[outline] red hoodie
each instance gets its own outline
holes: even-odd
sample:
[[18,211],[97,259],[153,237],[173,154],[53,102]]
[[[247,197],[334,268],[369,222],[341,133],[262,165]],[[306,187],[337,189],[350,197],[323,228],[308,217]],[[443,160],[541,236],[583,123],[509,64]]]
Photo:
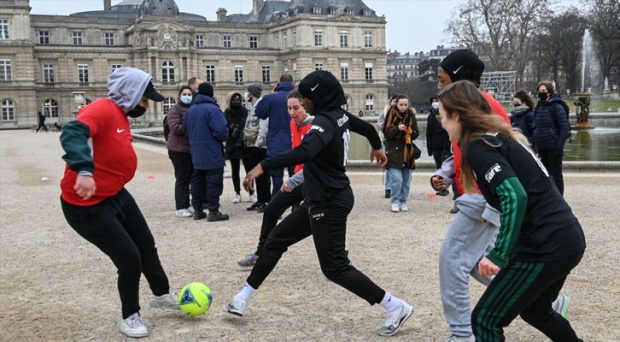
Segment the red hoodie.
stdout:
[[[301,145],[302,140],[305,135],[310,129],[312,126],[312,122],[305,123],[301,126],[297,125],[296,121],[291,119],[290,124],[290,128],[292,140],[292,148],[295,148]],[[295,166],[294,170],[295,174],[303,169],[303,164],[299,164]]]
[[[462,180],[461,176],[462,172],[461,165],[461,152],[457,142],[452,142],[452,145],[454,156],[455,179],[457,188],[460,194],[465,194],[465,189]],[[492,113],[498,115],[508,123],[508,125],[511,125],[510,120],[504,108],[498,101],[494,99],[492,95],[481,90],[481,94],[485,99],[489,105]]]

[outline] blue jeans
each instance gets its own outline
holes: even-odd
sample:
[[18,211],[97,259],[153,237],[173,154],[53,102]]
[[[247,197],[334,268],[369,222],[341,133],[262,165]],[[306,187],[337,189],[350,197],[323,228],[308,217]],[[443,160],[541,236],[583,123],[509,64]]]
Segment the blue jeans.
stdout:
[[398,203],[407,204],[410,190],[411,176],[411,170],[403,168],[396,168],[392,167],[387,170],[389,175],[391,194],[391,203]]

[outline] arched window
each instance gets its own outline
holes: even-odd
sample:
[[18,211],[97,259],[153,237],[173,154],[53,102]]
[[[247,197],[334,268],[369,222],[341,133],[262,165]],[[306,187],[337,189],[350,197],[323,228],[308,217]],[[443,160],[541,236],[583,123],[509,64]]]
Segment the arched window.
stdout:
[[15,120],[14,112],[15,112],[14,104],[13,100],[9,99],[3,99],[0,104],[2,113],[2,120],[5,121],[11,121]]
[[52,118],[57,118],[58,116],[58,102],[53,99],[48,99],[43,102],[43,105],[42,112],[45,117]]
[[368,94],[367,96],[366,94],[365,109],[367,111],[374,111],[374,104],[375,96],[372,94]]
[[174,64],[170,61],[164,61],[162,64],[162,82],[167,83],[174,83],[175,81]]
[[169,97],[165,99],[164,100],[162,104],[163,108],[163,114],[166,115],[167,115],[171,107],[172,108],[176,103],[176,102],[173,98]]

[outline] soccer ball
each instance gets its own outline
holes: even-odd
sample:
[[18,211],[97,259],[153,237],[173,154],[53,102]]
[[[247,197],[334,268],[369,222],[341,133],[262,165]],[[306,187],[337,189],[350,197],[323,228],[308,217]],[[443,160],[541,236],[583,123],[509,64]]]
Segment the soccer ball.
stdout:
[[210,307],[212,300],[211,290],[205,284],[198,282],[193,282],[185,286],[179,293],[177,301],[181,310],[188,316],[199,316],[206,312]]

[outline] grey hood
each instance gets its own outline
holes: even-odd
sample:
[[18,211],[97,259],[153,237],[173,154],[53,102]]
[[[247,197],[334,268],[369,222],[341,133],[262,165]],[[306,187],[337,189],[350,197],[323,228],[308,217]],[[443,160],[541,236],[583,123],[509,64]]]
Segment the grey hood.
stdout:
[[135,107],[140,101],[152,77],[147,73],[139,69],[128,67],[123,67],[115,70],[108,78],[107,87],[108,85],[108,97],[122,108],[126,113]]

